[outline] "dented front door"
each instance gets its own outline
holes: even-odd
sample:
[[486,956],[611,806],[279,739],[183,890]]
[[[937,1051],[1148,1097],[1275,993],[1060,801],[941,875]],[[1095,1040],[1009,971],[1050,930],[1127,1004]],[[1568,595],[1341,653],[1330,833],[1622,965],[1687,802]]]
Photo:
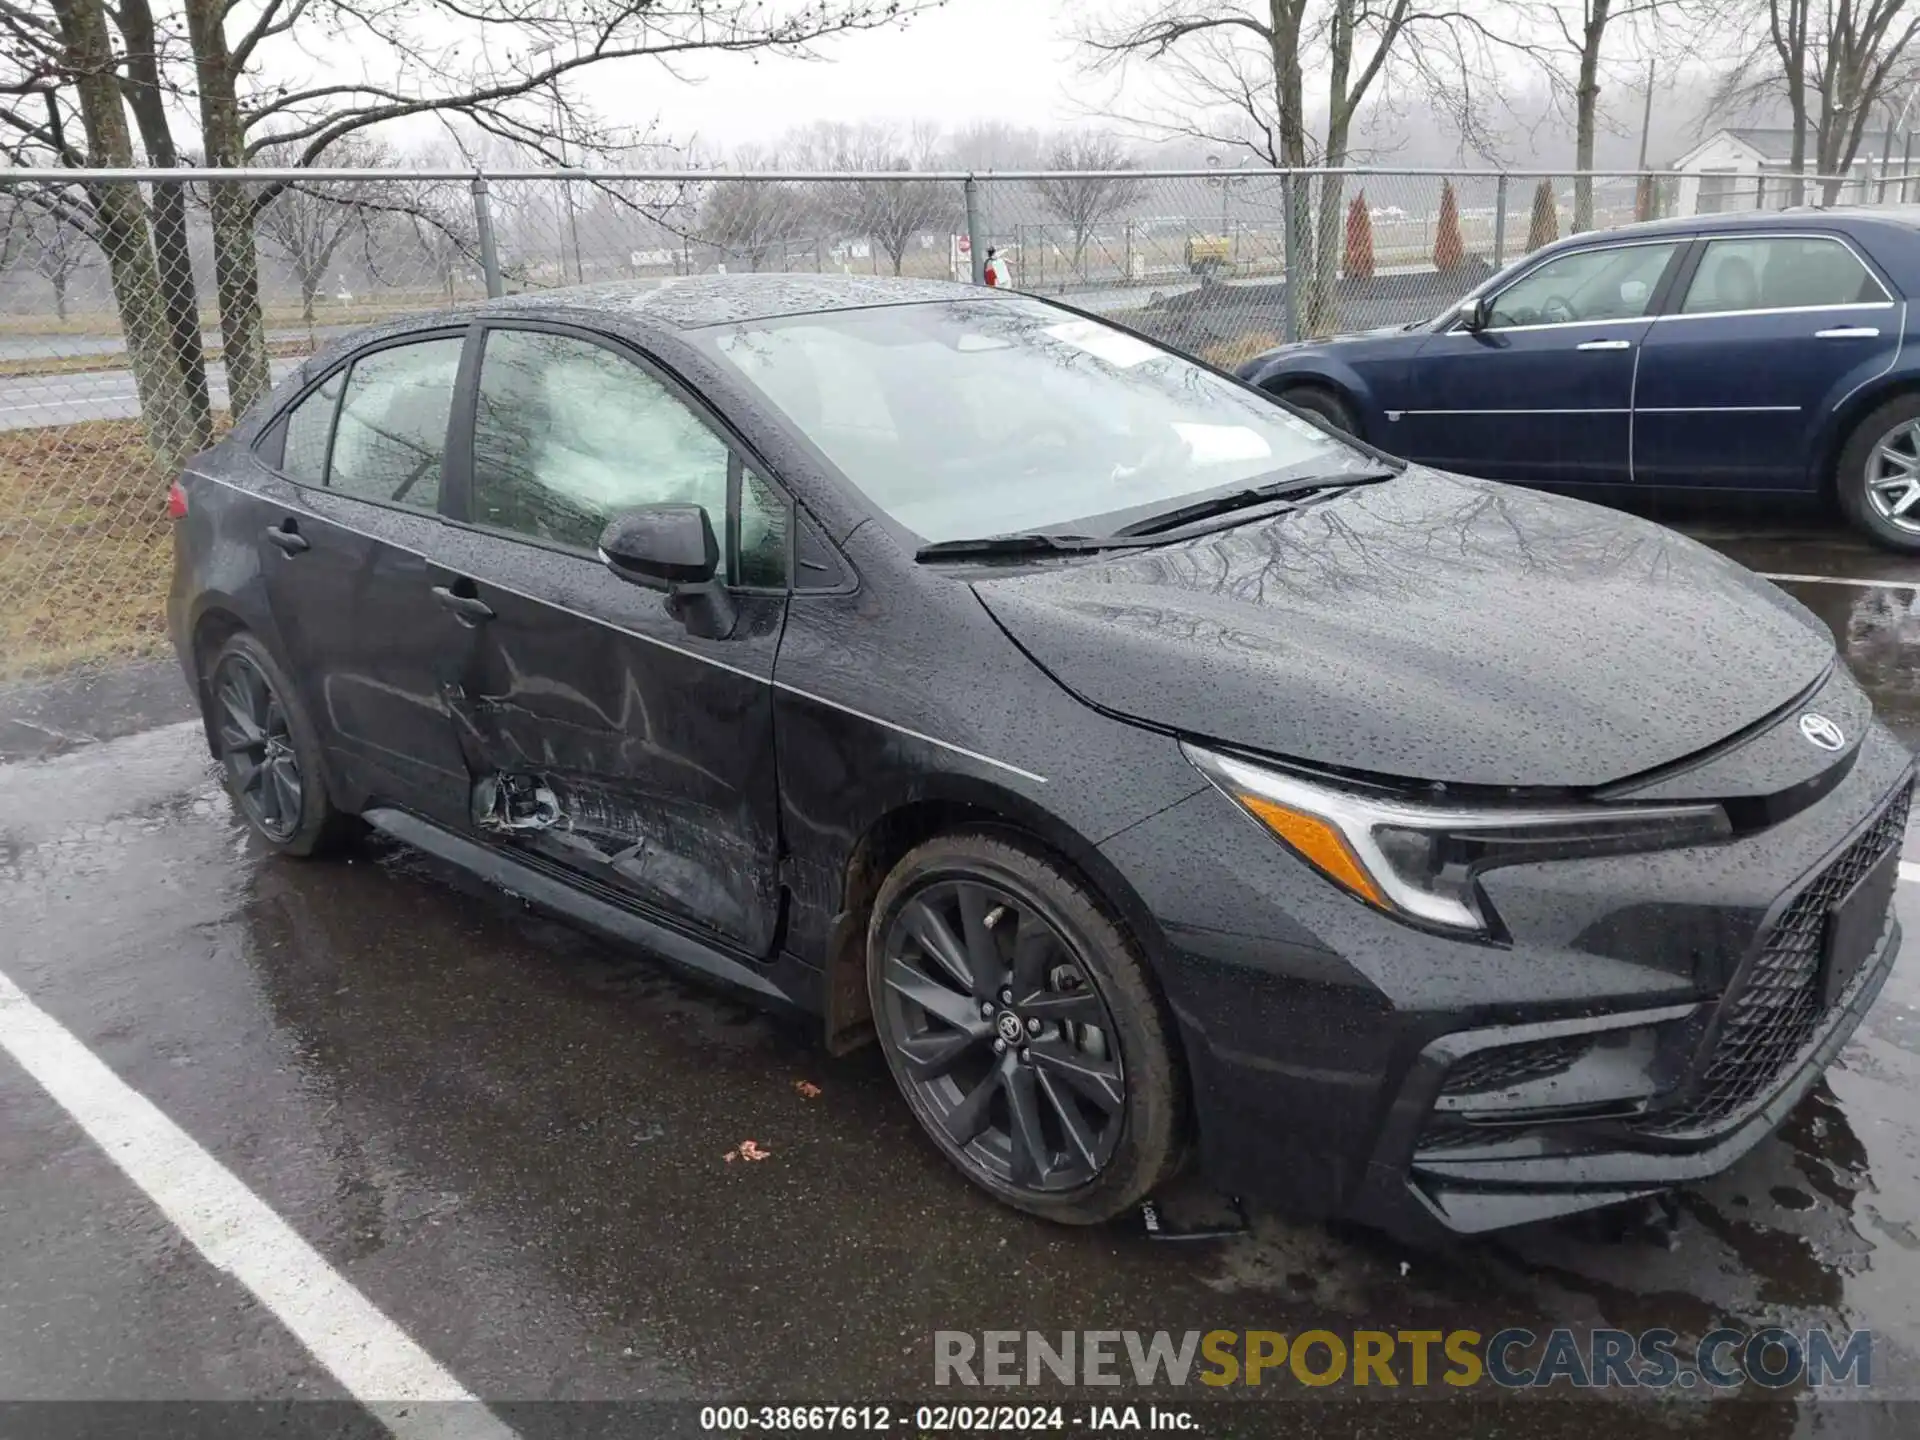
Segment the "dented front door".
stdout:
[[451,705],[473,780],[473,824],[484,836],[527,853],[603,894],[757,958],[771,952],[778,922],[778,817],[772,736],[771,677],[785,605],[784,596],[741,596],[733,634],[723,640],[700,639],[667,611],[666,596],[619,580],[594,560],[467,531],[447,558],[461,575],[453,588],[474,599],[463,678]]

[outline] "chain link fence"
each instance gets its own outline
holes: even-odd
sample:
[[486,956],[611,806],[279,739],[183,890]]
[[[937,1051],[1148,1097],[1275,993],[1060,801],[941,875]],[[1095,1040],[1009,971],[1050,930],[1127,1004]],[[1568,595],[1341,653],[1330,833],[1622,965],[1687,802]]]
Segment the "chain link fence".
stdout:
[[1029,174],[422,173],[264,170],[217,181],[213,172],[0,172],[0,681],[159,646],[170,556],[163,496],[177,462],[220,434],[237,396],[243,408],[316,348],[365,324],[499,294],[605,282],[668,283],[682,276],[759,271],[908,276],[978,282],[991,264],[1001,285],[1064,298],[1224,366],[1291,338],[1407,323],[1435,316],[1504,264],[1564,234],[1651,218],[1808,202],[1897,203],[1910,199],[1909,176],[1868,174],[1827,182],[1774,175],[1591,175],[1213,169]]

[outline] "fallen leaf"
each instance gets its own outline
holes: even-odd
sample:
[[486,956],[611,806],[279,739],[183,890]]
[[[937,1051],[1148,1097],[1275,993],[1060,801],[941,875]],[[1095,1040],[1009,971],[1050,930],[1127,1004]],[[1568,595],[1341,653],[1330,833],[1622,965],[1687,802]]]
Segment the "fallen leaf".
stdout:
[[739,1146],[725,1154],[724,1161],[731,1164],[735,1159],[750,1161],[764,1160],[770,1157],[771,1152],[763,1148],[753,1139],[745,1139]]
[[803,1098],[810,1099],[818,1098],[822,1092],[821,1087],[805,1080],[796,1080],[793,1087]]

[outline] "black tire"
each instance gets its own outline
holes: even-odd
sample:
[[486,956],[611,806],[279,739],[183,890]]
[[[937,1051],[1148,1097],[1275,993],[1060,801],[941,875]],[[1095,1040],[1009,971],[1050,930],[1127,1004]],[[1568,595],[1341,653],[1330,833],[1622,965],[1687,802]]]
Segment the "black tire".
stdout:
[[[300,704],[293,687],[269,651],[250,633],[240,630],[204,659],[203,693],[208,725],[235,809],[264,842],[280,853],[300,857],[319,855],[339,847],[363,831],[363,822],[335,807],[327,789],[317,733]],[[259,712],[243,718],[239,707],[257,701],[256,685],[265,689]],[[290,804],[285,782],[290,776],[295,787]]]
[[[1835,494],[1844,516],[1854,528],[1883,548],[1909,554],[1920,553],[1920,394],[1907,394],[1887,401],[1857,423],[1837,457],[1833,478]],[[1912,456],[1917,489],[1906,514],[1896,517],[1889,512],[1902,493],[1874,489],[1873,480],[1895,478],[1904,471],[1903,461],[1879,458],[1883,443],[1898,457]]]
[[1296,408],[1319,418],[1336,430],[1347,435],[1359,436],[1358,422],[1351,408],[1342,397],[1330,389],[1316,385],[1297,385],[1285,388],[1277,392],[1280,399]]
[[[1011,834],[978,830],[937,837],[908,852],[889,874],[877,897],[867,935],[869,991],[883,1053],[905,1099],[936,1146],[970,1179],[1006,1204],[1056,1222],[1096,1224],[1128,1211],[1174,1173],[1184,1155],[1186,1077],[1139,947],[1078,879],[1037,847]],[[959,917],[961,931],[946,922],[966,973],[935,963],[943,943],[922,944],[929,915]],[[972,963],[974,938],[992,951],[986,963]],[[1003,1040],[1008,1028],[1026,1031],[1016,1046]],[[998,957],[999,980],[984,974]]]

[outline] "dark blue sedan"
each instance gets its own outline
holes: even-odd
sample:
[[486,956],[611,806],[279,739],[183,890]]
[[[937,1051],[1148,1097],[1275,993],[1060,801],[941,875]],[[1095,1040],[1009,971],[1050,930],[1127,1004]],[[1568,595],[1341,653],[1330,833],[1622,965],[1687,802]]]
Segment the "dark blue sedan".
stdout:
[[1516,261],[1434,320],[1396,329],[1280,347],[1242,365],[1242,376],[1394,454],[1466,474],[1591,494],[1668,492],[1826,495],[1869,537],[1893,549],[1920,553],[1920,345],[1910,345],[1909,297],[1920,294],[1920,209],[1809,210],[1663,221],[1571,237]]

